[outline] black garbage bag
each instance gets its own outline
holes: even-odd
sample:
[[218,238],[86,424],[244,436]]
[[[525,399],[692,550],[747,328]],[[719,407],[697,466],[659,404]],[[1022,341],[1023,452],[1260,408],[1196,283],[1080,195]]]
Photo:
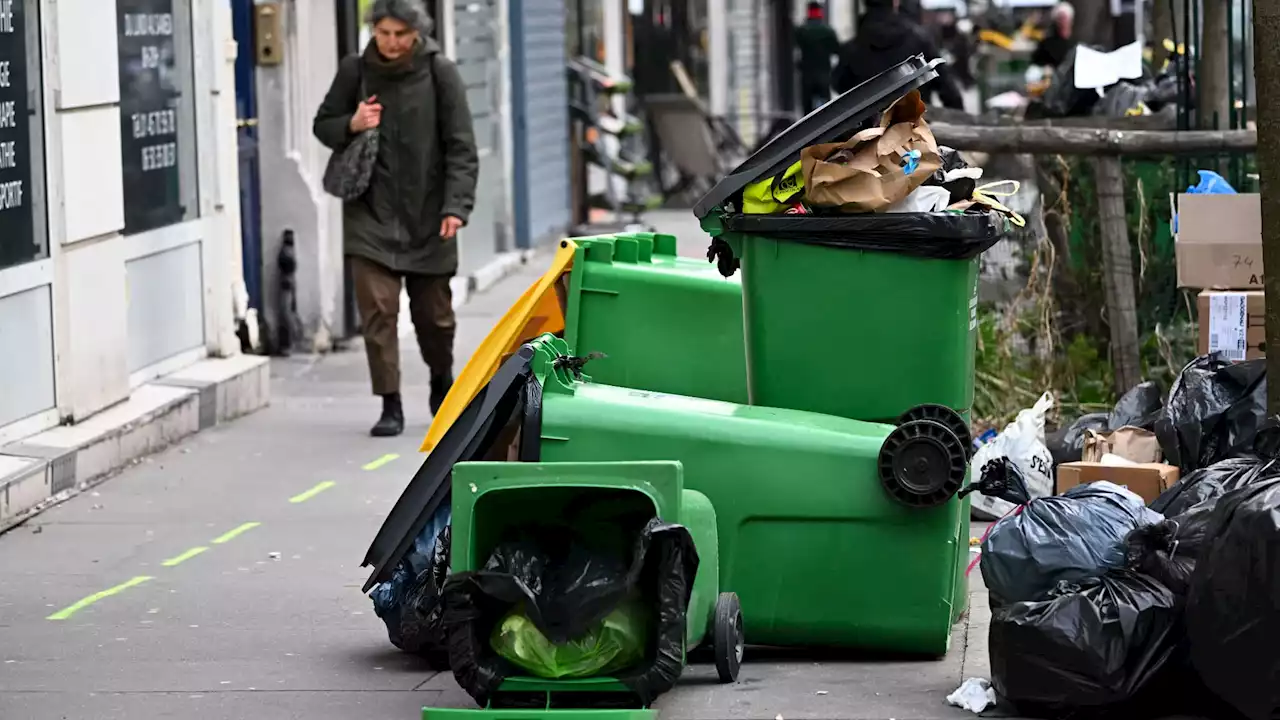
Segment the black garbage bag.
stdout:
[[425,657],[433,668],[441,670],[448,668],[448,642],[443,620],[444,612],[442,593],[448,574],[450,558],[451,528],[447,525],[438,536],[433,552],[430,566],[419,574],[408,591],[399,612],[400,626],[398,646],[402,649]]
[[1035,499],[999,521],[992,527],[982,542],[980,566],[986,586],[999,603],[1007,603],[1040,600],[1063,581],[1074,582],[1101,575],[1109,570],[1123,568],[1125,563],[1125,539],[1135,529],[1160,522],[1163,518],[1145,507],[1140,497],[1110,482],[1098,482],[1072,488],[1062,495]]
[[1127,538],[1126,564],[1129,568],[1158,580],[1179,598],[1185,598],[1200,554],[1205,544],[1217,498],[1211,498],[1175,516],[1156,524],[1136,529]]
[[[998,693],[1028,715],[1048,717],[1083,717],[1135,706],[1166,670],[1171,669],[1181,640],[1180,609],[1173,593],[1155,579],[1127,570],[1117,570],[1075,584],[1062,583],[1044,600],[1015,603],[993,609],[989,638],[992,682]],[[1118,716],[1133,717],[1139,714],[1123,712]]]
[[1056,466],[1065,463],[1081,461],[1086,437],[1089,430],[1100,432],[1108,432],[1110,425],[1110,415],[1106,413],[1091,413],[1080,417],[1067,427],[1046,435],[1046,444]]
[[443,630],[439,595],[449,568],[449,533],[450,509],[446,504],[438,510],[415,539],[410,549],[396,566],[390,579],[374,587],[370,594],[376,614],[385,624],[390,642],[400,649],[423,656],[436,668],[447,667],[447,646]]
[[959,495],[961,498],[975,491],[987,496],[997,498],[1018,506],[1031,501],[1032,496],[1021,468],[1008,456],[999,456],[986,463],[981,470],[979,479],[961,491]]
[[492,554],[483,571],[454,574],[444,588],[446,626],[449,636],[451,665],[457,682],[483,707],[503,699],[495,695],[505,677],[522,674],[493,651],[489,642],[494,626],[514,607],[521,604],[529,618],[551,642],[561,642],[582,636],[636,591],[654,614],[650,619],[655,634],[642,664],[614,676],[645,706],[673,687],[682,672],[687,613],[698,564],[697,552],[687,528],[653,519],[644,527],[627,561],[576,539],[566,541],[544,538],[501,545]]
[[1148,430],[1153,430],[1163,408],[1163,390],[1157,381],[1145,381],[1133,387],[1122,396],[1108,416],[1108,430],[1114,431],[1127,426],[1137,427]]
[[1229,362],[1219,354],[1197,357],[1182,370],[1172,386],[1167,403],[1156,424],[1155,431],[1167,461],[1180,467],[1184,474],[1252,449],[1256,434],[1266,419],[1266,377],[1265,358],[1238,363]]
[[1229,458],[1189,473],[1165,491],[1150,505],[1151,509],[1169,518],[1179,515],[1209,500],[1215,499],[1233,490],[1273,476],[1280,470],[1280,461],[1262,459],[1252,455],[1244,455],[1237,457]]
[[1232,491],[1219,499],[1214,509],[1201,562],[1194,573],[1187,600],[1186,621],[1192,665],[1212,692],[1250,720],[1272,720],[1280,715],[1280,593],[1280,478],[1274,478]]

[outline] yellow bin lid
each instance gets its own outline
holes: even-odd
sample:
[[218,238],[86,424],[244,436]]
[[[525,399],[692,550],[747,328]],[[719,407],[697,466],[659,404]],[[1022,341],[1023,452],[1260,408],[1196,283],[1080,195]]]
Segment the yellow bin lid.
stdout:
[[564,310],[556,290],[558,281],[571,268],[577,245],[569,240],[562,240],[548,271],[529,287],[496,324],[465,365],[434,418],[420,448],[424,453],[432,450],[478,393],[491,380],[505,358],[516,351],[521,345],[545,333],[562,333],[565,328]]

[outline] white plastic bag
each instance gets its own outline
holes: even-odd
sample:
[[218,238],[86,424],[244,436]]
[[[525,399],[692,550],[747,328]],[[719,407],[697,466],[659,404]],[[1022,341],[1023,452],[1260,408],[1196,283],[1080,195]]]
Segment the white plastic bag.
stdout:
[[[1045,418],[1055,401],[1051,393],[1045,392],[1033,407],[1020,411],[1015,420],[990,442],[978,449],[971,462],[971,483],[979,479],[983,467],[990,461],[999,457],[1007,457],[1022,471],[1032,498],[1046,497],[1053,493],[1052,456],[1045,444]],[[972,497],[972,516],[984,520],[996,520],[1016,507],[1010,502],[975,493]]]
[[946,209],[950,203],[950,191],[940,186],[922,186],[918,187],[905,197],[887,208],[885,213],[904,213],[939,212]]

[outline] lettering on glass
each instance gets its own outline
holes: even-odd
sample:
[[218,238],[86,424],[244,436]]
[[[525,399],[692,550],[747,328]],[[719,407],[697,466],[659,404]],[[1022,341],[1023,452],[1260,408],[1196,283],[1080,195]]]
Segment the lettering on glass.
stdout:
[[182,143],[194,141],[193,132],[182,132],[180,106],[183,99],[177,59],[176,30],[174,3],[189,0],[117,0],[121,106],[121,124],[125,201],[125,232],[130,234],[150,230],[182,221],[185,217],[179,160]]
[[27,23],[24,18],[24,0],[0,0],[0,269],[31,261],[44,256],[44,237],[38,237],[31,188],[33,179],[32,134],[39,120],[32,121],[29,99]]

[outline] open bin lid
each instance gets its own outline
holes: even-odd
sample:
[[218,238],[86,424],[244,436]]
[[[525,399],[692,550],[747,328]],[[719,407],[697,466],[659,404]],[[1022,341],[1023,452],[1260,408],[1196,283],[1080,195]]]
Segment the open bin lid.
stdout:
[[393,572],[441,504],[450,502],[452,469],[455,464],[485,458],[507,426],[514,421],[520,422],[519,458],[521,462],[535,462],[540,459],[541,385],[532,378],[531,361],[535,353],[534,347],[526,343],[500,366],[493,376],[458,415],[417,471],[386,518],[370,546],[361,565],[375,567],[362,589],[366,593],[379,583],[390,580]]
[[880,115],[902,96],[936,78],[938,74],[935,68],[944,61],[937,59],[926,61],[922,55],[916,55],[845,93],[807,115],[770,141],[717,183],[694,207],[694,215],[701,221],[751,183],[777,174],[797,161],[803,148],[816,144],[838,141],[854,134],[868,119]]

